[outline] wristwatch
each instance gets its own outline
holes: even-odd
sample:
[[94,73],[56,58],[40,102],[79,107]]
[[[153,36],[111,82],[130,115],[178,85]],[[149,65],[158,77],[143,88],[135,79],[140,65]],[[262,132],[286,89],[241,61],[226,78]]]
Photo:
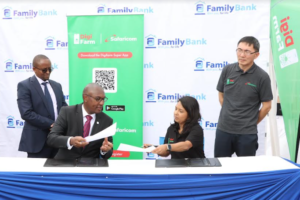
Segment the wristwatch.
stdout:
[[167,150],[170,151],[171,151],[171,144],[167,144]]

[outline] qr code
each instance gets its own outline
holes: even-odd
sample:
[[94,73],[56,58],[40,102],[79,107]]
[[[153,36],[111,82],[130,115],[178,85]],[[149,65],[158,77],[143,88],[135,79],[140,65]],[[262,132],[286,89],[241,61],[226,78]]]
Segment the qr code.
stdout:
[[103,88],[106,93],[116,93],[117,91],[117,69],[115,68],[94,68],[93,71],[93,82],[98,84]]

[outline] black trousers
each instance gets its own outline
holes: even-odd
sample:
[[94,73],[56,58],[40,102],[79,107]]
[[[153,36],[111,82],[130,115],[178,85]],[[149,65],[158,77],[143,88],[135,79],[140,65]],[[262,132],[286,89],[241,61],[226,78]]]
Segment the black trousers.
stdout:
[[216,134],[214,152],[214,156],[217,157],[231,157],[234,152],[238,156],[254,156],[256,155],[256,151],[258,148],[258,138],[257,134],[233,134],[222,131],[218,129],[217,128]]

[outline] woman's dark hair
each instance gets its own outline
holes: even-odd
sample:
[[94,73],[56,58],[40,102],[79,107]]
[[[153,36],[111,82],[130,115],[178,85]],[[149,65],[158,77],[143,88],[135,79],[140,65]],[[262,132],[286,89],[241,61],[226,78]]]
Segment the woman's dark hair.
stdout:
[[[199,123],[198,122],[201,120],[200,108],[199,107],[198,101],[194,98],[190,96],[184,96],[179,99],[178,102],[181,102],[182,105],[188,114],[188,117],[184,125],[182,133],[184,133],[189,132],[194,125]],[[175,126],[176,129],[179,130],[179,125],[178,123],[174,121],[174,125],[173,123],[172,126]]]

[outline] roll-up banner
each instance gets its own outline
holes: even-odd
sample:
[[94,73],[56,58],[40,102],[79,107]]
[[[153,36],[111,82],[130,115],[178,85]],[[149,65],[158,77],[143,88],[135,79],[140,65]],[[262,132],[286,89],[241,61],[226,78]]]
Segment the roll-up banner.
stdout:
[[284,121],[291,159],[291,160],[295,161],[297,157],[297,153],[299,145],[299,137],[298,132],[300,108],[300,64],[299,60],[300,50],[300,32],[299,21],[300,15],[299,11],[300,7],[298,1],[290,0],[272,0],[271,5],[270,32],[274,66],[275,70],[279,95]]
[[68,28],[69,58],[69,85],[70,105],[82,103],[82,91],[87,84],[92,82],[97,83],[103,87],[108,100],[104,105],[103,111],[117,122],[117,131],[113,138],[114,150],[113,158],[134,159],[143,159],[143,153],[132,152],[116,151],[120,143],[130,144],[136,146],[141,146],[143,142],[143,59],[144,15],[99,15],[95,16],[67,16]]

